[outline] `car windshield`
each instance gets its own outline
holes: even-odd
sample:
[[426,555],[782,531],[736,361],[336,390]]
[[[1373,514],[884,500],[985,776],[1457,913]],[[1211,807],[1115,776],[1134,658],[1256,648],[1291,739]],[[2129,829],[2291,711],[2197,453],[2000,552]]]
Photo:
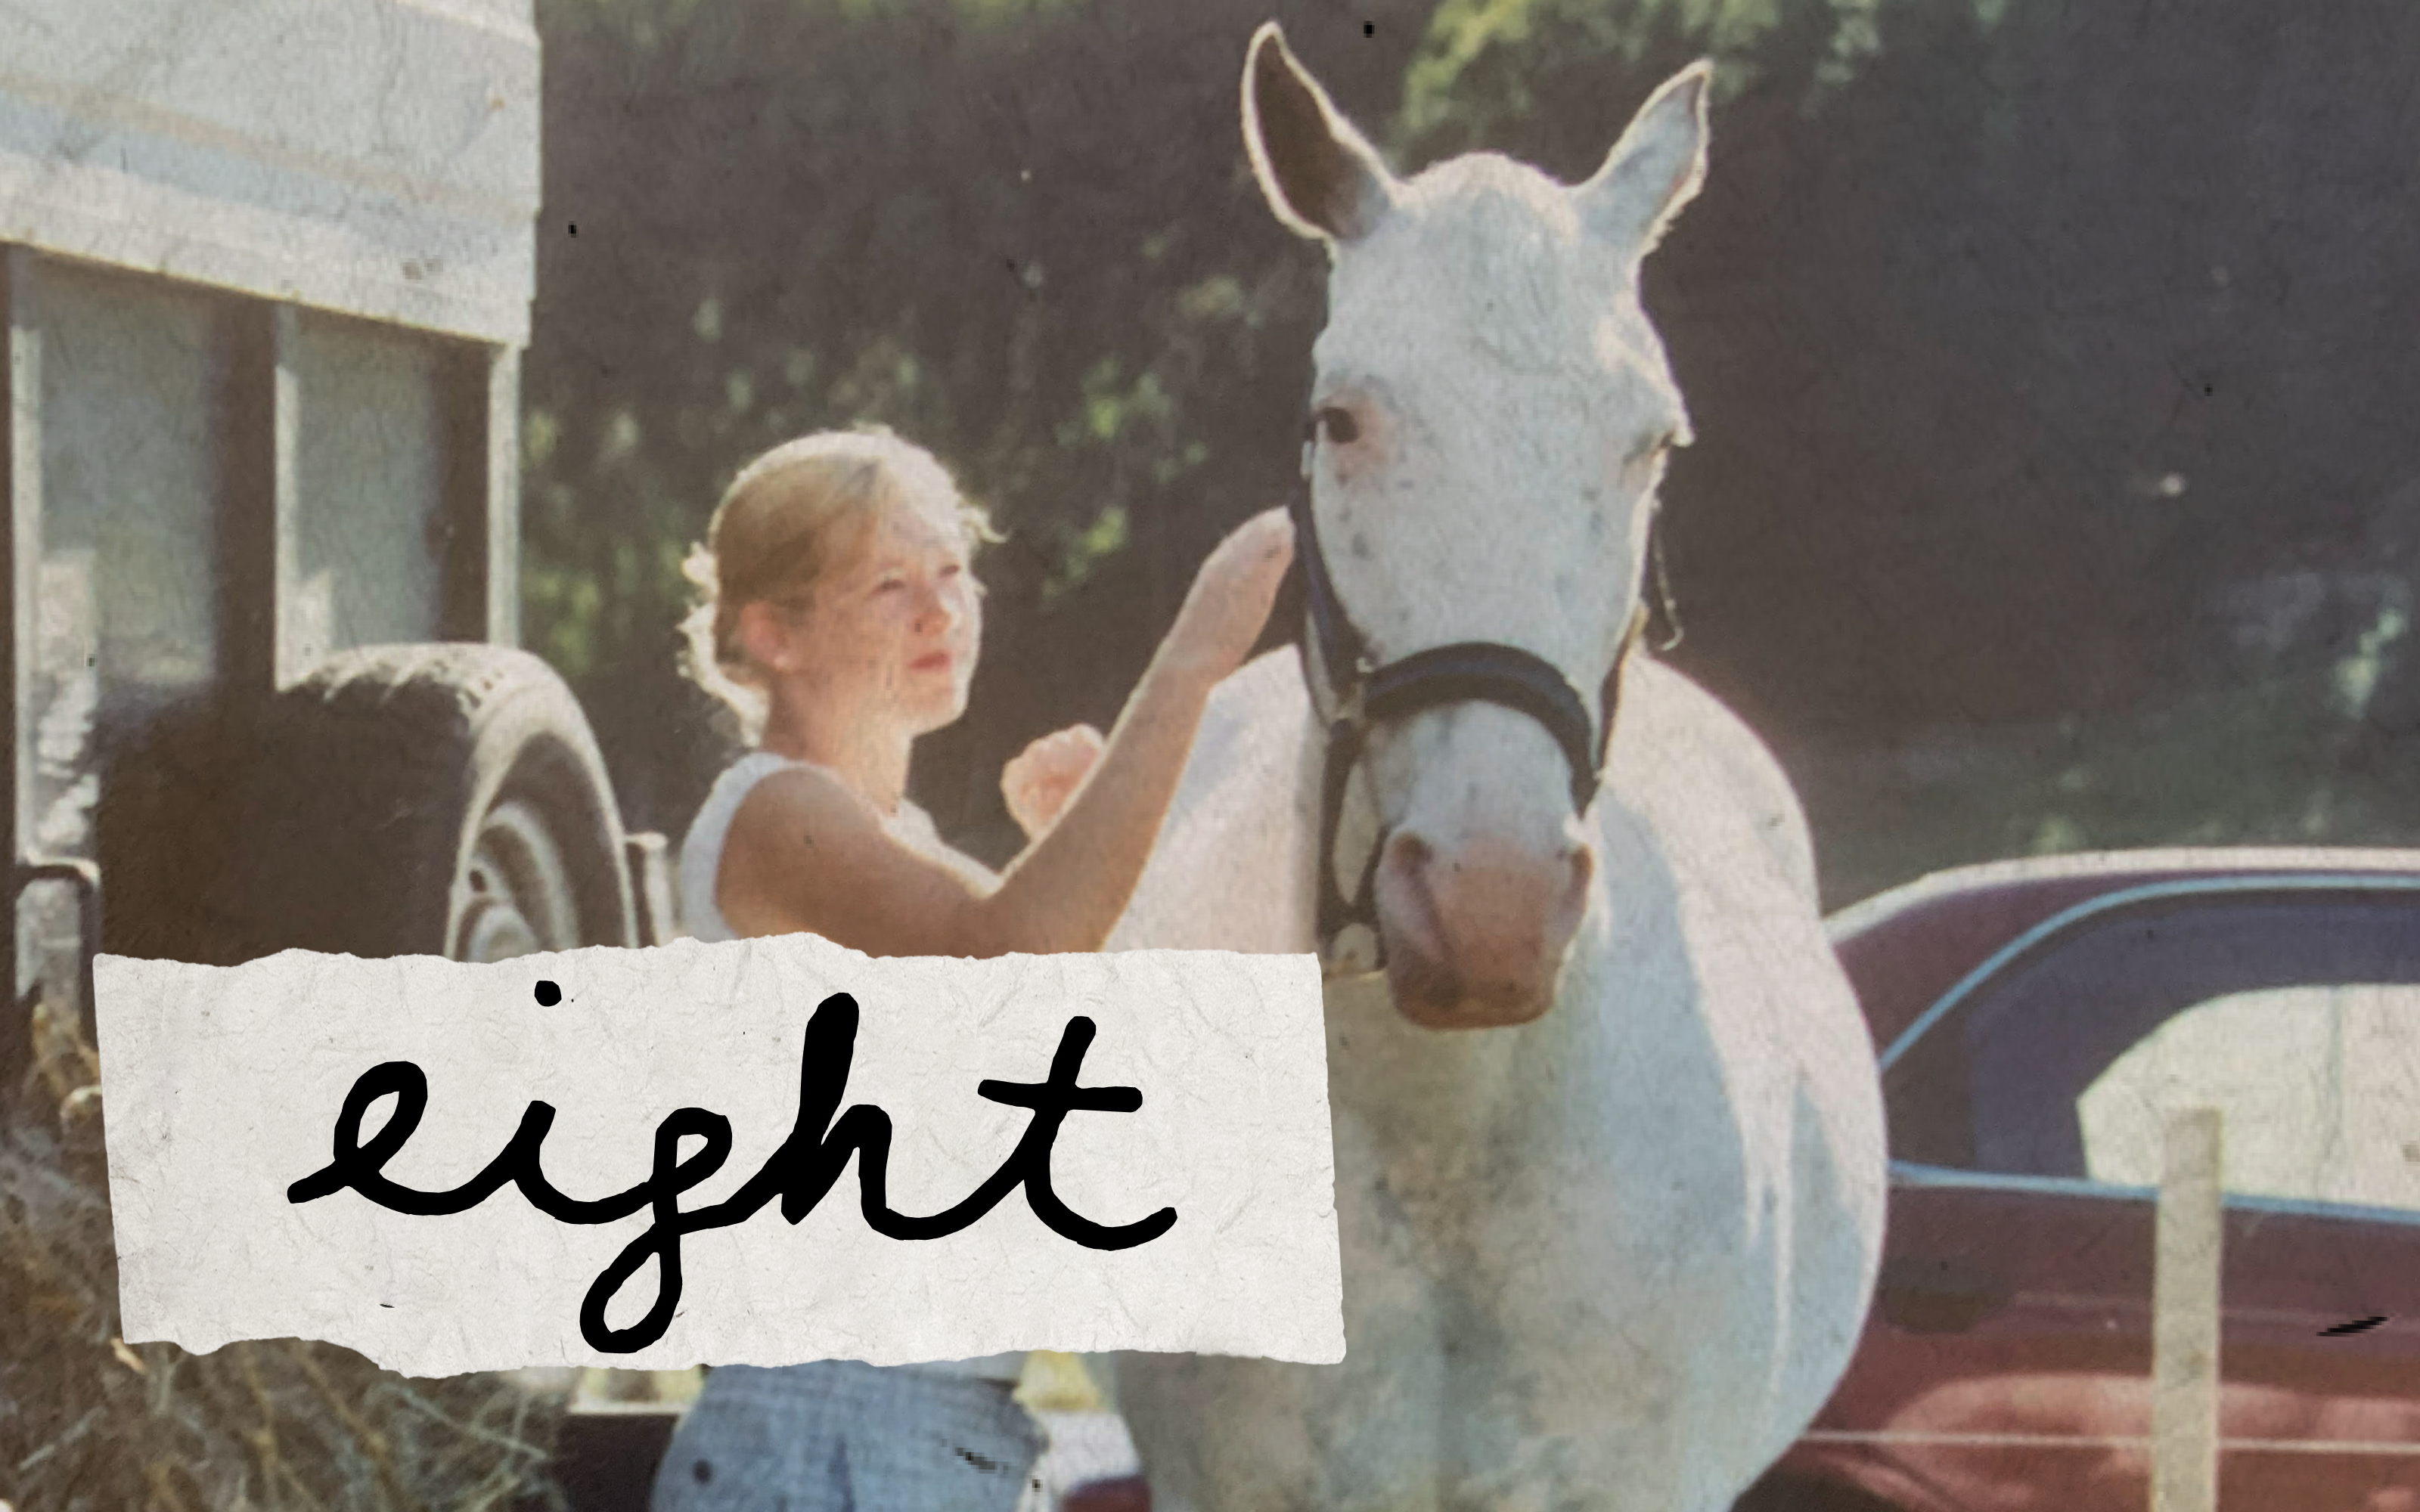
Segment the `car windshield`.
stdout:
[[2075,1100],[2086,1170],[2093,1180],[2151,1186],[2160,1180],[2164,1115],[2188,1105],[2218,1108],[2227,1134],[2223,1158],[2227,1187],[2241,1193],[2296,1199],[2420,1210],[2420,1126],[2414,1126],[2412,1089],[2420,1085],[2420,987],[2408,984],[2330,984],[2230,994],[2180,1011],[2118,1057]]
[[1892,1070],[1894,1150],[1902,1158],[1999,1173],[2149,1185],[2157,1179],[2159,1114],[2172,1106],[2218,1106],[2226,1116],[2230,1190],[2299,1198],[2420,1208],[2420,1139],[2410,1089],[2420,1083],[2420,897],[2352,891],[2294,895],[2186,896],[2083,922],[2018,961],[1926,1034]]

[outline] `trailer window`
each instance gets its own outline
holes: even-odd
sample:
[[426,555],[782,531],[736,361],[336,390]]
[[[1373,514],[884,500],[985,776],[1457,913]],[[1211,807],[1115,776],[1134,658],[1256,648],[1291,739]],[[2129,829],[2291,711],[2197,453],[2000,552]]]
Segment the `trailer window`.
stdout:
[[96,673],[101,700],[112,706],[196,690],[216,678],[219,644],[216,521],[222,459],[217,406],[227,365],[209,297],[145,281],[54,264],[41,270],[36,302],[42,343],[42,567],[38,612],[37,684]]
[[[24,266],[12,294],[36,333],[40,378],[33,397],[39,432],[39,556],[29,575],[31,642],[16,716],[16,843],[21,853],[94,860],[103,852],[103,789],[113,764],[132,759],[163,710],[207,697],[224,672],[217,516],[224,482],[223,406],[229,365],[215,299],[204,293],[49,259]],[[42,983],[53,1007],[74,1014],[89,1011],[73,998],[80,931],[73,894],[54,883],[20,892],[14,913],[17,999]]]
[[445,443],[439,350],[426,339],[358,322],[304,313],[296,359],[299,419],[297,574],[292,628],[303,666],[331,652],[360,645],[440,639],[443,610]]
[[2420,1050],[2420,899],[2352,886],[2341,891],[2185,893],[2083,922],[2009,967],[1925,1037],[1942,1041],[1929,1063],[1904,1057],[1893,1074],[1935,1073],[1953,1057],[1972,1138],[1967,1164],[1979,1171],[2140,1184],[2154,1171],[2163,1110],[2213,1104],[2228,1113],[2226,1160],[2230,1192],[2304,1200],[2413,1207],[2420,1199],[2397,1128]]

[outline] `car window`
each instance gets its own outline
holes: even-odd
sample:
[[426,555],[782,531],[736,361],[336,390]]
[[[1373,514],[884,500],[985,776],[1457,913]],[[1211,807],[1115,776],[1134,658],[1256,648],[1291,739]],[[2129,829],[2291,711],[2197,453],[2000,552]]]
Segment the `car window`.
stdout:
[[[2371,1200],[2344,1194],[2402,1189],[2375,1168],[2356,1179],[2342,1156],[2332,1170],[2312,1174],[2304,1113],[2347,1093],[2359,1104],[2311,1126],[2399,1154],[2405,1139],[2420,1140],[2420,1111],[2419,1080],[2388,1059],[2386,1036],[2420,1032],[2420,893],[2348,886],[2344,890],[2188,891],[2124,904],[2076,921],[2002,963],[1899,1055],[1885,1077],[1896,1158],[1993,1173],[2150,1184],[2158,1154],[2140,1129],[2156,1126],[2161,1100],[2182,1096],[2228,1111],[2228,1163],[2236,1187],[2340,1202]],[[2307,1045],[2349,1034],[2375,1067],[2346,1068],[2345,1055]],[[2388,1139],[2398,1098],[2415,1110]],[[2266,1071],[2292,1063],[2307,1069],[2264,1082]]]
[[2164,1114],[2186,1106],[2215,1106],[2224,1117],[2223,1170],[2230,1191],[2282,1198],[2420,1210],[2420,988],[2406,984],[2326,984],[2229,994],[2178,1011],[2116,1058],[2075,1102],[2087,1173],[2094,1180],[2152,1186],[2159,1180]]

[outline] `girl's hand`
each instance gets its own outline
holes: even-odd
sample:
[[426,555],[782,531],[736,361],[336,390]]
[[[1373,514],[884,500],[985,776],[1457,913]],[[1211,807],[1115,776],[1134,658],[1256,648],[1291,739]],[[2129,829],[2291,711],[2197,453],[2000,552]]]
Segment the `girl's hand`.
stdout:
[[1009,811],[1031,841],[1037,839],[1054,824],[1072,795],[1098,761],[1107,743],[1101,733],[1090,725],[1080,724],[1034,740],[1002,769],[1001,788]]
[[1239,668],[1264,625],[1295,550],[1294,530],[1284,508],[1269,509],[1245,522],[1216,547],[1202,566],[1163,645],[1163,654],[1174,656],[1185,669],[1216,683]]

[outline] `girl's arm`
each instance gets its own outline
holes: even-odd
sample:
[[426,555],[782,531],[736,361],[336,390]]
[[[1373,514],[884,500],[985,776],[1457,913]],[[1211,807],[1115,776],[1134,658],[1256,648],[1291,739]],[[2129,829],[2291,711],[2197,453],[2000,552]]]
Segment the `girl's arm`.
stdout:
[[1238,667],[1264,625],[1294,546],[1283,511],[1268,511],[1230,534],[1205,562],[1181,611],[1113,728],[1099,761],[1047,833],[1016,859],[997,886],[908,849],[888,835],[874,810],[833,777],[814,769],[793,769],[763,779],[735,815],[717,891],[726,918],[742,935],[808,930],[870,954],[990,955],[1098,950],[1130,898],[1177,786],[1211,687]]

